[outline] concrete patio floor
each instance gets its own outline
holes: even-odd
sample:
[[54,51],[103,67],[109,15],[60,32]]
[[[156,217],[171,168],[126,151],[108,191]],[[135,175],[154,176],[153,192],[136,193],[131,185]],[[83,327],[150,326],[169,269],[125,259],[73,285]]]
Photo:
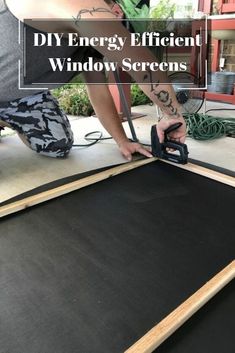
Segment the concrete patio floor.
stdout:
[[[1,189],[0,196],[0,202],[5,201],[15,196],[49,182],[69,176],[102,167],[127,162],[121,155],[114,141],[112,140],[103,141],[89,148],[74,148],[68,158],[63,160],[47,158],[36,154],[25,146],[15,134],[1,139],[0,148],[1,153],[0,166]],[[235,171],[235,139],[225,137],[217,140],[202,142],[197,141],[187,138],[187,142],[191,158],[195,159],[224,168]],[[132,108],[131,111],[146,114],[146,116],[133,120],[135,129],[140,142],[145,143],[150,143],[150,131],[151,125],[156,124],[157,119],[156,110],[154,106],[145,105]],[[86,143],[83,138],[86,133],[97,130],[103,131],[104,136],[108,136],[102,127],[97,118],[91,117],[87,118],[81,117],[70,117],[71,122],[75,137],[75,143],[79,144]],[[235,111],[230,111],[222,110],[228,108],[235,109],[235,106],[231,105],[214,102],[206,102],[206,110],[213,108],[221,109],[221,111],[211,112],[208,114],[223,117],[235,117]],[[123,124],[129,137],[131,137],[127,122]]]

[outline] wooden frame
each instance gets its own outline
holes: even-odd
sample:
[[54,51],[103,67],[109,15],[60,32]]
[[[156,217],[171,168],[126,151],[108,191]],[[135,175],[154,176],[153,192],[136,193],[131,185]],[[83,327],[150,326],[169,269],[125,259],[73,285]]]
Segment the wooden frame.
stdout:
[[139,340],[135,344],[125,351],[125,353],[150,353],[158,347],[178,329],[203,306],[231,281],[235,278],[235,259],[225,268],[214,277],[184,302]]
[[[34,206],[53,199],[71,192],[85,187],[94,184],[98,182],[120,174],[142,166],[153,162],[159,160],[156,158],[148,158],[120,165],[87,177],[81,179],[52,189],[38,194],[33,196],[27,197],[19,201],[14,202],[1,207],[0,208],[0,218],[26,209],[30,207]],[[233,177],[217,172],[211,170],[191,163],[184,165],[177,164],[173,163],[163,160],[163,162],[173,165],[176,167],[195,173],[217,181],[226,184],[230,186],[235,187],[235,180]]]
[[[128,349],[123,353],[150,353],[158,347],[214,296],[221,290],[231,281],[235,278],[235,260],[225,268],[202,287],[172,312],[157,325],[148,332]],[[0,217],[6,216],[58,197],[87,186],[120,174],[148,164],[158,160],[156,158],[150,158],[136,161],[118,166],[61,186],[55,188],[4,206],[0,207]],[[235,187],[235,180],[234,178],[191,163],[184,165],[180,165],[165,161],[164,162],[187,171],[195,173],[230,186]]]

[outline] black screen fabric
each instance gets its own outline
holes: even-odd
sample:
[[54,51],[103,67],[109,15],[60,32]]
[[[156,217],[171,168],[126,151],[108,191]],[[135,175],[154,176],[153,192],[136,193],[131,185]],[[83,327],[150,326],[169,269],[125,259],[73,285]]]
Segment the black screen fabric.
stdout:
[[[224,267],[235,258],[235,219],[234,215],[235,193],[233,188],[166,164],[161,162],[156,162],[85,188],[2,220],[0,226],[0,353],[121,353],[131,345]],[[155,352],[162,353],[235,353],[234,329],[235,325],[235,293],[234,282],[232,282]]]

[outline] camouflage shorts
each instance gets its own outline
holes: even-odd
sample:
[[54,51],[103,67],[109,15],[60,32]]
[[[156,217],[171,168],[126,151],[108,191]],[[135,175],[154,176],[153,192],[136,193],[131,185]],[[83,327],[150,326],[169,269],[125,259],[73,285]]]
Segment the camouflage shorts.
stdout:
[[23,135],[32,149],[38,153],[52,157],[65,157],[69,152],[73,144],[73,134],[67,117],[59,107],[57,100],[53,97],[49,91],[48,91],[2,104],[0,102],[0,120],[1,120],[9,124],[14,130]]

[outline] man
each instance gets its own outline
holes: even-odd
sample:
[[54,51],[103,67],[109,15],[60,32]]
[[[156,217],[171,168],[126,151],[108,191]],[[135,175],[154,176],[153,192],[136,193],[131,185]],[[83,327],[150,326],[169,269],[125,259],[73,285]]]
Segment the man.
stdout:
[[[45,0],[38,2],[31,0],[23,0],[19,2],[15,0],[0,0],[0,31],[4,34],[0,41],[0,71],[1,75],[0,88],[0,125],[9,126],[16,130],[24,143],[37,152],[48,156],[59,157],[65,157],[69,152],[73,143],[73,135],[68,121],[65,115],[60,109],[57,102],[48,91],[19,90],[18,85],[18,62],[22,55],[23,42],[18,46],[18,19],[22,20],[26,18],[65,19],[74,20],[68,22],[60,21],[60,32],[78,32],[81,36],[90,37],[95,33],[97,37],[111,36],[115,33],[130,40],[130,34],[119,21],[107,21],[102,25],[96,21],[88,23],[82,19],[113,20],[121,14],[116,9],[112,11],[109,0],[87,0],[85,6],[83,1],[77,0]],[[183,142],[185,138],[186,126],[173,90],[169,84],[158,84],[158,82],[166,82],[164,73],[137,72],[133,70],[128,72],[136,82],[145,82],[140,87],[151,100],[161,108],[167,118],[161,121],[158,125],[157,130],[160,140],[163,140],[164,132],[168,127],[176,122],[183,122],[182,126],[175,132],[171,132],[171,138]],[[101,122],[117,143],[122,154],[130,161],[133,153],[138,152],[150,158],[151,152],[139,144],[130,142],[126,136],[107,85],[97,85],[88,85],[88,93],[95,111]],[[104,47],[98,48],[99,52],[111,61],[117,62],[121,67],[123,58],[127,57],[135,61],[143,60],[149,62],[156,60],[148,49],[141,47],[132,48],[128,46],[121,51],[109,51]],[[39,75],[43,76],[51,74],[39,65]],[[85,79],[89,82],[91,73],[85,73]],[[78,53],[81,57],[83,54],[78,47]]]

